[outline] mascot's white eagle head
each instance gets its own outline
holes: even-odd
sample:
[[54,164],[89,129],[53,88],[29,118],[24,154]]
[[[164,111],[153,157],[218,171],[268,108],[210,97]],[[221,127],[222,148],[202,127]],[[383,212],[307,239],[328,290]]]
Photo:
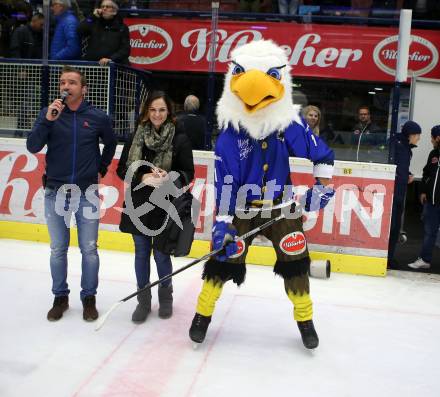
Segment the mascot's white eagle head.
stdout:
[[223,92],[217,106],[217,115],[220,128],[226,128],[230,123],[238,131],[240,127],[246,130],[251,137],[258,140],[264,139],[273,132],[284,129],[293,121],[301,122],[299,114],[300,106],[293,104],[292,95],[290,68],[285,51],[271,40],[261,40],[251,42],[235,49],[231,54],[231,61],[225,79]]

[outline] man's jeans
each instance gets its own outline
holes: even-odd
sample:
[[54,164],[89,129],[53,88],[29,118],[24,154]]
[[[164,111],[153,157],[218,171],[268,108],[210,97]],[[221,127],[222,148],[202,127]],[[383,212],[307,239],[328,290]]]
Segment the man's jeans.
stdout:
[[[152,237],[140,235],[132,235],[133,237],[135,248],[135,269],[138,287],[141,288],[145,287],[150,281],[150,262]],[[157,268],[158,277],[161,278],[171,273],[172,271],[172,264],[170,256],[154,249],[153,248],[153,253]],[[171,283],[171,279],[170,279],[160,284],[164,287],[168,287]]]
[[278,3],[279,9],[279,13],[285,15],[296,15],[297,13],[298,6],[299,0],[279,0]]
[[440,206],[435,206],[427,202],[424,204],[423,213],[424,232],[422,249],[420,256],[425,262],[430,263],[432,262],[433,249],[435,244],[438,231],[440,223]]
[[62,187],[58,190],[50,188],[45,188],[45,215],[51,242],[50,268],[53,282],[52,291],[55,296],[65,296],[69,294],[67,279],[67,255],[70,239],[70,219],[74,212],[78,231],[78,243],[82,255],[81,300],[90,295],[96,295],[98,283],[99,259],[97,251],[97,244],[99,221],[99,199],[96,192],[86,196],[84,193],[72,194],[64,192]]

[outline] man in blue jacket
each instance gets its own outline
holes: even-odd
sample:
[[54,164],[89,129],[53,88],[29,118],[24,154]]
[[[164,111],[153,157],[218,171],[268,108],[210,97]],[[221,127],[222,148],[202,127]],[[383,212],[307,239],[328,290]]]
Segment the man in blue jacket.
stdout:
[[79,23],[77,18],[70,9],[71,4],[70,0],[53,0],[51,3],[52,12],[56,20],[56,24],[54,34],[52,38],[50,49],[50,59],[55,60],[70,60],[80,59],[81,51],[80,39],[77,31]]
[[[53,306],[47,314],[48,321],[58,321],[68,307],[68,296],[70,291],[67,282],[67,254],[70,237],[70,219],[74,212],[78,231],[78,241],[82,256],[81,298],[83,305],[83,318],[87,321],[92,321],[98,318],[95,299],[98,283],[99,259],[97,249],[97,243],[100,212],[99,208],[98,185],[99,178],[104,176],[115,152],[117,141],[113,131],[110,118],[102,112],[83,99],[88,87],[84,75],[76,69],[67,66],[62,69],[60,77],[60,90],[62,98],[67,95],[65,101],[57,99],[41,111],[27,139],[27,149],[32,153],[37,153],[47,145],[46,162],[46,172],[43,179],[45,190],[45,215],[51,242],[50,266],[53,284],[52,291],[55,296]],[[100,138],[104,145],[101,155],[99,144]]]

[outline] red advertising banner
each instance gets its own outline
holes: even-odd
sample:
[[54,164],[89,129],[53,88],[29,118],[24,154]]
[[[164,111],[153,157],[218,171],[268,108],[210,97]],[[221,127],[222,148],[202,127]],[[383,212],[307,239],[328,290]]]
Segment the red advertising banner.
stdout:
[[[332,184],[336,191],[334,198],[322,211],[304,213],[304,228],[311,250],[381,257],[386,257],[387,253],[395,170],[394,166],[373,164],[367,167],[364,163],[337,162]],[[0,221],[8,221],[45,224],[44,211],[44,192],[40,182],[45,166],[45,153],[32,154],[27,151],[23,140],[6,140],[3,145],[0,139]],[[213,183],[214,165],[214,156],[212,152],[194,152],[195,175],[192,185],[192,193],[201,203],[195,238],[201,240],[210,240],[215,202],[215,191]],[[124,195],[124,183],[115,175],[120,151],[119,149],[105,177],[100,182],[99,194],[101,198],[100,229],[118,231]],[[291,159],[292,175],[295,185],[295,194],[301,197],[314,181],[312,174],[312,165],[301,159]]]
[[[394,81],[394,73],[397,57],[397,48],[398,32],[397,28],[385,28],[344,25],[301,24],[281,22],[262,22],[220,21],[217,32],[217,44],[215,72],[225,72],[231,51],[235,48],[253,40],[271,39],[284,47],[294,76],[344,79],[370,81]],[[150,70],[207,72],[210,58],[209,50],[212,37],[209,20],[151,19],[126,19],[125,23],[129,26],[131,49],[130,61],[133,66]],[[440,44],[440,32],[427,30],[412,30],[412,41],[409,53],[409,76],[422,76],[428,78],[440,78],[439,52]]]

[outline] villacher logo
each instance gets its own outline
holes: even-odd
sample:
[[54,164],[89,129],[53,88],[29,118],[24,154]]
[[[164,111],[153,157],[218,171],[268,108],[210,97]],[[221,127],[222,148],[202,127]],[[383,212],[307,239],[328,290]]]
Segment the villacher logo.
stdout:
[[[428,73],[437,66],[439,56],[437,48],[428,40],[422,37],[414,35],[411,35],[411,41],[408,59],[408,76],[413,77],[422,76]],[[374,61],[379,68],[386,73],[391,75],[395,75],[395,72],[397,60],[397,53],[398,35],[394,35],[386,38],[378,43],[375,48],[373,54]]]
[[155,25],[141,24],[137,24],[129,26],[130,36],[131,55],[129,58],[130,62],[141,65],[153,64],[164,60],[171,52],[173,48],[173,42],[171,36],[163,29]]
[[306,249],[307,246],[305,237],[302,232],[294,232],[287,235],[280,241],[279,246],[284,253],[288,255],[297,255],[303,253]]

